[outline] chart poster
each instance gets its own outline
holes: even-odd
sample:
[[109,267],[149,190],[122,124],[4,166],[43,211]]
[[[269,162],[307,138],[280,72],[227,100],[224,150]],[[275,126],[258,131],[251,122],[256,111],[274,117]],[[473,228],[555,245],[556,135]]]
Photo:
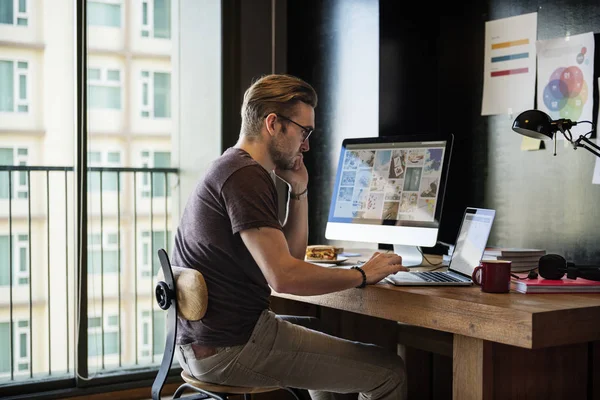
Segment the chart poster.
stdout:
[[511,115],[517,115],[521,112],[533,108],[535,95],[535,81],[537,18],[537,12],[518,16],[485,22],[484,83],[481,115],[495,115],[500,114]]
[[[538,64],[538,82],[537,101],[538,109],[547,113],[553,120],[560,119],[569,119],[573,121],[592,121],[593,107],[594,38],[593,32],[584,34],[537,42]],[[591,124],[583,123],[570,129],[574,140],[591,130]],[[558,133],[556,139],[564,139],[563,135]]]

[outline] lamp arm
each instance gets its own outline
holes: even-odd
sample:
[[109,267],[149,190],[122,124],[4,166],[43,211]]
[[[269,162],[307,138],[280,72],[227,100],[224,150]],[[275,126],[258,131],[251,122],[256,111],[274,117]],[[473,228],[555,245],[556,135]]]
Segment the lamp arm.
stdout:
[[598,157],[600,157],[600,147],[591,141],[586,137],[582,134],[577,140],[573,142],[574,146],[576,147],[580,147],[584,148],[592,153]]

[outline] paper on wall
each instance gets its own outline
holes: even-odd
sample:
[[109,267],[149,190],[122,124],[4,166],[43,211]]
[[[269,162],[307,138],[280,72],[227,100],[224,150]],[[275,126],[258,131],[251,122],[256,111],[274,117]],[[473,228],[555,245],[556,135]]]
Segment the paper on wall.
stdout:
[[[538,72],[537,106],[554,120],[559,119],[569,119],[573,121],[592,120],[593,96],[594,46],[594,34],[589,32],[584,34],[537,42]],[[572,128],[571,132],[574,140],[591,129],[589,124],[581,124]],[[561,133],[557,133],[556,139],[565,139]]]
[[513,110],[517,115],[526,110],[533,108],[535,92],[535,80],[537,20],[537,12],[518,16],[485,22],[484,78],[482,108],[481,115],[512,114]]

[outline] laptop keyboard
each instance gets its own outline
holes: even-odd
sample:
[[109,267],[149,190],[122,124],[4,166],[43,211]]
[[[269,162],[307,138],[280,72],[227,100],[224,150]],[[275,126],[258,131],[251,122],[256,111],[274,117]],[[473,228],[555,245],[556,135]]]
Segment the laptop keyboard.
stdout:
[[464,282],[464,281],[456,278],[446,273],[440,272],[413,272],[413,274],[416,274],[425,280],[429,282]]

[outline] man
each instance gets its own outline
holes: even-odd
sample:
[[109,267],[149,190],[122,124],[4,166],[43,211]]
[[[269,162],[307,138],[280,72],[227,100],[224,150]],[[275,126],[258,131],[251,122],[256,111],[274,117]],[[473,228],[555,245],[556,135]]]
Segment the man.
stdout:
[[[214,162],[190,197],[177,232],[173,254],[173,264],[198,269],[206,280],[209,296],[207,313],[201,321],[194,322],[179,319],[178,356],[184,370],[202,381],[234,386],[280,386],[309,389],[312,397],[327,396],[328,392],[347,393],[360,392],[365,399],[405,399],[406,381],[404,365],[401,358],[375,346],[342,340],[287,321],[269,310],[270,288],[282,293],[301,295],[323,294],[376,283],[388,275],[404,269],[398,255],[376,253],[362,268],[350,269],[325,268],[304,262],[308,234],[307,171],[303,161],[303,153],[309,150],[309,137],[314,128],[314,110],[318,97],[311,86],[298,78],[286,75],[268,75],[258,80],[246,91],[242,108],[242,123],[239,141]],[[283,228],[278,219],[278,204],[273,172],[290,185],[288,217]]]

